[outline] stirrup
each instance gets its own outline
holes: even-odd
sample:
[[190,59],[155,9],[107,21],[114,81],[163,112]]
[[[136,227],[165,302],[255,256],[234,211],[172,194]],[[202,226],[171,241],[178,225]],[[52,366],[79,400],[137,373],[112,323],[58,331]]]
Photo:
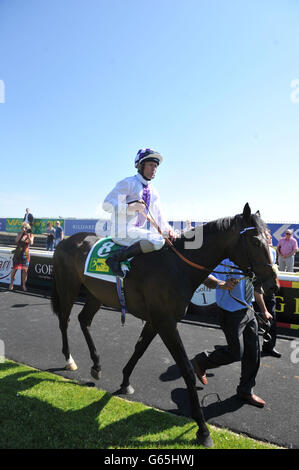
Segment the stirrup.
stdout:
[[106,263],[114,274],[115,275],[123,278],[124,276],[124,274],[121,268],[121,265],[119,261],[114,259],[113,260],[113,256],[111,256],[107,258]]

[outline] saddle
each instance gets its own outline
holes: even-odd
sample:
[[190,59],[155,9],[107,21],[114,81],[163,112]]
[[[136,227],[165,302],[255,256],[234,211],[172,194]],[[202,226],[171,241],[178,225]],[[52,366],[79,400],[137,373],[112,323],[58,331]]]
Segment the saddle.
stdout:
[[[123,279],[114,274],[106,263],[107,257],[114,251],[118,250],[122,247],[114,242],[111,237],[107,237],[96,242],[91,249],[87,257],[85,264],[84,275],[107,281],[116,283],[116,289],[121,309],[121,322],[124,327],[127,308],[126,307]],[[130,270],[130,260],[126,260],[120,263],[124,274]]]
[[[122,247],[113,241],[111,237],[107,237],[97,241],[93,246],[90,251],[86,259],[85,265],[84,274],[85,275],[112,282],[116,282],[116,276],[110,269],[106,262],[108,256],[115,251],[119,250]],[[130,270],[130,260],[126,260],[121,263],[122,268],[124,272]]]

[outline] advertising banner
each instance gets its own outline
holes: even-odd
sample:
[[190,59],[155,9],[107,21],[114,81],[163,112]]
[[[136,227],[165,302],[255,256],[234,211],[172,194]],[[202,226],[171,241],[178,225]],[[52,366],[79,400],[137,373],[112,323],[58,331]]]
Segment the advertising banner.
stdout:
[[27,285],[30,287],[43,288],[48,289],[51,287],[53,271],[53,252],[41,253],[36,254],[31,252],[30,263],[28,271],[28,276]]
[[55,229],[57,220],[59,220],[61,226],[64,231],[64,219],[48,219],[42,218],[44,219],[34,219],[33,227],[32,230],[34,234],[41,234],[45,233],[48,227],[47,226],[48,223],[51,222],[54,229]]
[[100,236],[104,237],[109,236],[111,223],[105,219],[65,219],[65,225],[64,223],[65,231],[65,235],[68,236],[81,232],[87,232],[96,233]]
[[[59,219],[62,227],[66,236],[69,236],[75,233],[82,232],[90,232],[95,233],[96,227],[99,227],[99,230],[103,232],[103,236],[108,236],[110,232],[110,220],[102,219]],[[297,240],[299,245],[299,224],[294,224],[290,223],[286,224],[272,223],[267,223],[271,231],[273,239],[273,245],[276,246],[281,237],[284,236],[285,230],[289,229],[293,230],[293,235]],[[19,232],[23,219],[21,218],[7,218],[9,219],[0,218],[0,231],[4,231],[12,233],[16,233]],[[33,229],[33,233],[38,234],[44,233],[47,228],[47,223],[51,222],[54,228],[56,224],[56,219],[49,219],[43,218],[41,219],[34,219]],[[170,225],[176,230],[180,232],[186,228],[186,221],[169,221]],[[192,221],[191,223],[192,227],[206,223],[204,222]]]
[[289,328],[299,329],[299,275],[298,280],[294,281],[280,280],[280,287],[278,295],[276,297],[276,307],[278,326],[280,322],[286,323]]
[[[44,218],[42,219],[34,219],[32,230],[33,234],[42,234],[46,232],[48,223],[51,222],[54,229],[56,227],[56,223],[57,219],[48,219]],[[21,230],[21,226],[23,222],[23,218],[14,218],[10,219],[5,219],[6,221],[6,232],[11,233],[17,233]],[[64,231],[64,220],[62,219],[58,219],[60,222],[62,228]]]
[[96,219],[66,219],[65,222],[65,235],[68,236],[81,232],[88,232],[95,233],[95,228],[97,221]]
[[[50,291],[52,287],[53,277],[53,252],[43,252],[41,251],[37,253],[31,253],[30,263],[28,271],[27,287],[34,289],[40,290]],[[86,292],[83,285],[78,295],[82,297],[86,297]]]
[[6,219],[6,232],[11,233],[17,233],[20,231],[23,220],[22,218],[13,218],[9,219]]
[[[2,283],[9,284],[11,279],[12,263],[13,255],[11,251],[5,251],[7,252],[1,250],[0,253],[0,283]],[[21,270],[17,270],[14,281],[14,285],[21,285]]]

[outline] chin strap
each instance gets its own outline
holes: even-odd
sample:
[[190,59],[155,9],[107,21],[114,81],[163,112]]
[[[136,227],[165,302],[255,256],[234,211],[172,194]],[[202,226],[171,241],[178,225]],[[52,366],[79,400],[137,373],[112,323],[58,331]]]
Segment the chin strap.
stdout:
[[145,166],[144,162],[142,163],[141,164],[141,168],[142,169],[138,170],[138,172],[142,177],[143,179],[147,181],[151,181],[151,179],[145,177],[144,172],[144,164]]

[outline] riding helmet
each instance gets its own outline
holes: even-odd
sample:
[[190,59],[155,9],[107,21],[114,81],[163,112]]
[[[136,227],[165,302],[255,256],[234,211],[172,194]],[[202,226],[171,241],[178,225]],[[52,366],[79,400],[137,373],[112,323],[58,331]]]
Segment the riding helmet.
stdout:
[[135,168],[137,168],[139,163],[141,163],[147,161],[154,161],[158,165],[162,162],[163,158],[162,157],[159,153],[154,150],[149,148],[144,148],[146,149],[140,149],[137,153],[136,157],[135,158]]

